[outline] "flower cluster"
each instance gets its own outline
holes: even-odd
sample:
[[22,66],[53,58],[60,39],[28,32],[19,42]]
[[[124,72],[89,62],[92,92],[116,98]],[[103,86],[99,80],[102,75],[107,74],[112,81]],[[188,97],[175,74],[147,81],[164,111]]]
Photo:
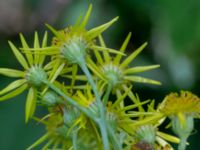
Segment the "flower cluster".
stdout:
[[[4,68],[0,68],[0,74],[17,79],[0,91],[0,102],[9,99],[18,95],[27,89],[29,90],[26,102],[25,111],[25,119],[26,123],[32,118],[46,127],[46,133],[28,148],[28,150],[33,149],[43,142],[43,149],[64,149],[85,150],[90,149],[97,150],[102,149],[107,150],[112,149],[119,150],[123,149],[128,150],[143,150],[166,149],[173,149],[169,142],[179,143],[180,150],[184,150],[184,143],[193,129],[193,118],[199,117],[200,109],[200,101],[198,97],[189,92],[181,92],[180,96],[173,93],[166,97],[156,110],[154,100],[141,101],[139,97],[132,89],[132,84],[136,82],[158,85],[162,84],[158,81],[139,76],[136,74],[161,67],[159,65],[141,66],[131,67],[130,64],[147,45],[146,42],[128,56],[124,53],[131,38],[131,33],[129,33],[119,50],[112,49],[107,47],[101,34],[119,19],[117,17],[104,24],[89,30],[86,27],[92,11],[92,5],[90,5],[84,17],[78,20],[76,24],[61,30],[57,30],[47,24],[48,29],[53,33],[52,43],[48,45],[47,33],[46,31],[43,38],[40,42],[37,32],[35,33],[33,47],[29,46],[21,33],[20,37],[22,45],[19,49],[11,42],[8,42],[16,58],[23,68],[23,71],[19,70]],[[159,127],[164,122],[166,117],[171,118],[171,124],[175,133],[178,137],[160,131]],[[43,106],[49,111],[43,116],[36,116],[35,112],[38,105]],[[127,104],[126,100],[131,100]]]

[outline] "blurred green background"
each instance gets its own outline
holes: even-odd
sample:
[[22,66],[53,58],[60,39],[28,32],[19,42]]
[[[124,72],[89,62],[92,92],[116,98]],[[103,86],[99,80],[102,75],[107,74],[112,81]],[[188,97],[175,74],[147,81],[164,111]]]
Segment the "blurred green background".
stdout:
[[[131,52],[147,40],[148,46],[136,60],[131,65],[142,65],[161,64],[160,68],[156,70],[141,74],[142,76],[152,78],[162,82],[162,86],[156,86],[141,84],[135,84],[134,89],[140,96],[142,100],[149,98],[154,99],[158,102],[163,99],[165,95],[173,91],[188,90],[200,96],[200,75],[200,58],[200,0],[175,0],[173,1],[167,0],[114,0],[26,0],[0,0],[0,67],[20,68],[6,41],[10,40],[20,46],[18,34],[21,31],[30,42],[36,29],[42,33],[46,30],[44,23],[53,24],[56,28],[60,29],[69,25],[73,25],[80,14],[84,14],[89,4],[93,3],[93,10],[88,29],[96,26],[108,21],[116,16],[120,17],[119,21],[103,34],[109,47],[118,49],[130,30],[133,34],[131,41],[128,47],[128,52]],[[24,109],[26,93],[10,100],[0,103],[0,150],[22,150],[26,148],[30,145],[45,132],[44,127],[32,121],[26,125],[24,119]],[[189,139],[190,144],[187,149],[190,150],[198,150],[200,135],[200,121],[196,120],[195,130]],[[6,86],[11,80],[0,75],[0,89]],[[43,108],[38,112],[43,112]]]

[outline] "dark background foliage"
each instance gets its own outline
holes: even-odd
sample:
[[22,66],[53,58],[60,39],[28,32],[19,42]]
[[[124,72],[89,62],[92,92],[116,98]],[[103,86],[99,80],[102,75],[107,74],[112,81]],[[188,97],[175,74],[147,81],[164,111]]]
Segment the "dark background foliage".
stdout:
[[[5,67],[20,68],[13,55],[7,43],[8,39],[12,41],[20,47],[18,33],[22,32],[30,42],[36,29],[43,34],[46,29],[43,23],[47,22],[54,25],[58,29],[65,27],[68,25],[73,25],[80,14],[84,14],[89,4],[93,2],[93,12],[90,21],[88,25],[88,29],[101,24],[111,19],[116,16],[120,17],[119,21],[103,34],[109,47],[115,48],[119,48],[129,31],[131,31],[133,35],[130,43],[128,47],[128,52],[132,52],[139,46],[146,41],[150,44],[132,64],[133,66],[140,65],[161,64],[160,68],[156,70],[141,74],[142,76],[151,78],[162,81],[162,86],[156,86],[141,84],[134,84],[134,91],[138,93],[142,100],[149,99],[155,99],[157,103],[162,100],[167,93],[183,90],[189,90],[200,96],[199,88],[200,82],[199,70],[200,62],[200,0],[176,0],[172,1],[166,0],[161,1],[157,0],[122,0],[93,0],[89,1],[77,0],[1,0],[0,3],[0,67]],[[24,116],[25,93],[11,100],[0,103],[0,149],[5,150],[21,150],[26,148],[31,144],[45,132],[44,127],[32,121],[25,125]],[[187,150],[197,150],[199,146],[200,130],[198,126],[200,122],[196,120],[195,130],[189,139],[190,144]],[[0,90],[12,80],[0,75]],[[39,114],[45,110],[39,108]]]

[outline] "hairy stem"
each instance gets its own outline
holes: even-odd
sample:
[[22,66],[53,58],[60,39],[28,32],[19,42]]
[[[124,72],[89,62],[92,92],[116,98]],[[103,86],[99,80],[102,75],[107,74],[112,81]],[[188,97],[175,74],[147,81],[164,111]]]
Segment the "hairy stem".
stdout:
[[73,149],[74,150],[78,150],[77,145],[78,145],[77,141],[77,137],[78,131],[74,130],[76,131],[73,131],[72,135]]
[[178,150],[185,150],[186,148],[186,143],[187,137],[182,137],[180,140],[179,147],[178,145]]
[[102,136],[103,143],[104,147],[104,150],[109,150],[109,144],[107,132],[106,126],[105,111],[104,105],[103,105],[99,94],[95,83],[94,82],[92,77],[88,69],[84,60],[83,58],[81,61],[80,59],[79,65],[85,74],[92,88],[95,95],[98,106],[98,110],[100,114],[100,120],[98,122]]
[[42,82],[46,83],[45,84],[58,94],[64,98],[67,102],[75,107],[85,114],[87,116],[96,122],[97,121],[95,116],[91,113],[92,112],[88,110],[90,109],[87,109],[78,104],[77,102],[68,96],[60,89],[53,84],[51,83],[47,80]]
[[104,106],[106,106],[109,98],[110,92],[111,94],[112,88],[113,86],[110,84],[108,84],[105,95],[104,94],[103,100]]
[[122,150],[121,146],[119,145],[119,141],[116,136],[114,131],[113,128],[110,127],[109,124],[107,126],[109,134],[110,137],[113,144],[114,150]]

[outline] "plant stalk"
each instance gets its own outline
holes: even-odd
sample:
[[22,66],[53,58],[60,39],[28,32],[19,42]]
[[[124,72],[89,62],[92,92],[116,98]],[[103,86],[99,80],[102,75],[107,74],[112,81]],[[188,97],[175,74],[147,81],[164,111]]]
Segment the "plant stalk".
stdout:
[[104,94],[103,100],[104,106],[106,106],[109,98],[109,96],[111,92],[113,87],[112,84],[108,84],[105,95]]
[[178,145],[178,150],[185,150],[186,149],[186,145],[187,137],[182,137],[180,140],[179,147]]
[[47,80],[43,81],[46,85],[50,87],[50,88],[61,96],[70,104],[77,108],[87,116],[96,122],[97,121],[95,116],[88,110],[90,109],[87,109],[78,104],[77,102],[68,96],[60,89],[53,84],[51,83]]
[[74,150],[78,150],[77,144],[78,145],[77,141],[77,137],[78,131],[74,130],[76,131],[73,131],[72,135],[73,149]]
[[92,77],[87,67],[84,59],[80,59],[79,64],[79,65],[85,74],[88,79],[89,82],[92,88],[95,95],[98,106],[98,110],[100,115],[100,120],[98,122],[102,136],[103,143],[104,147],[104,150],[108,150],[110,149],[109,146],[108,134],[107,133],[106,122],[105,111],[104,106],[102,102],[99,94],[95,83],[94,82]]

